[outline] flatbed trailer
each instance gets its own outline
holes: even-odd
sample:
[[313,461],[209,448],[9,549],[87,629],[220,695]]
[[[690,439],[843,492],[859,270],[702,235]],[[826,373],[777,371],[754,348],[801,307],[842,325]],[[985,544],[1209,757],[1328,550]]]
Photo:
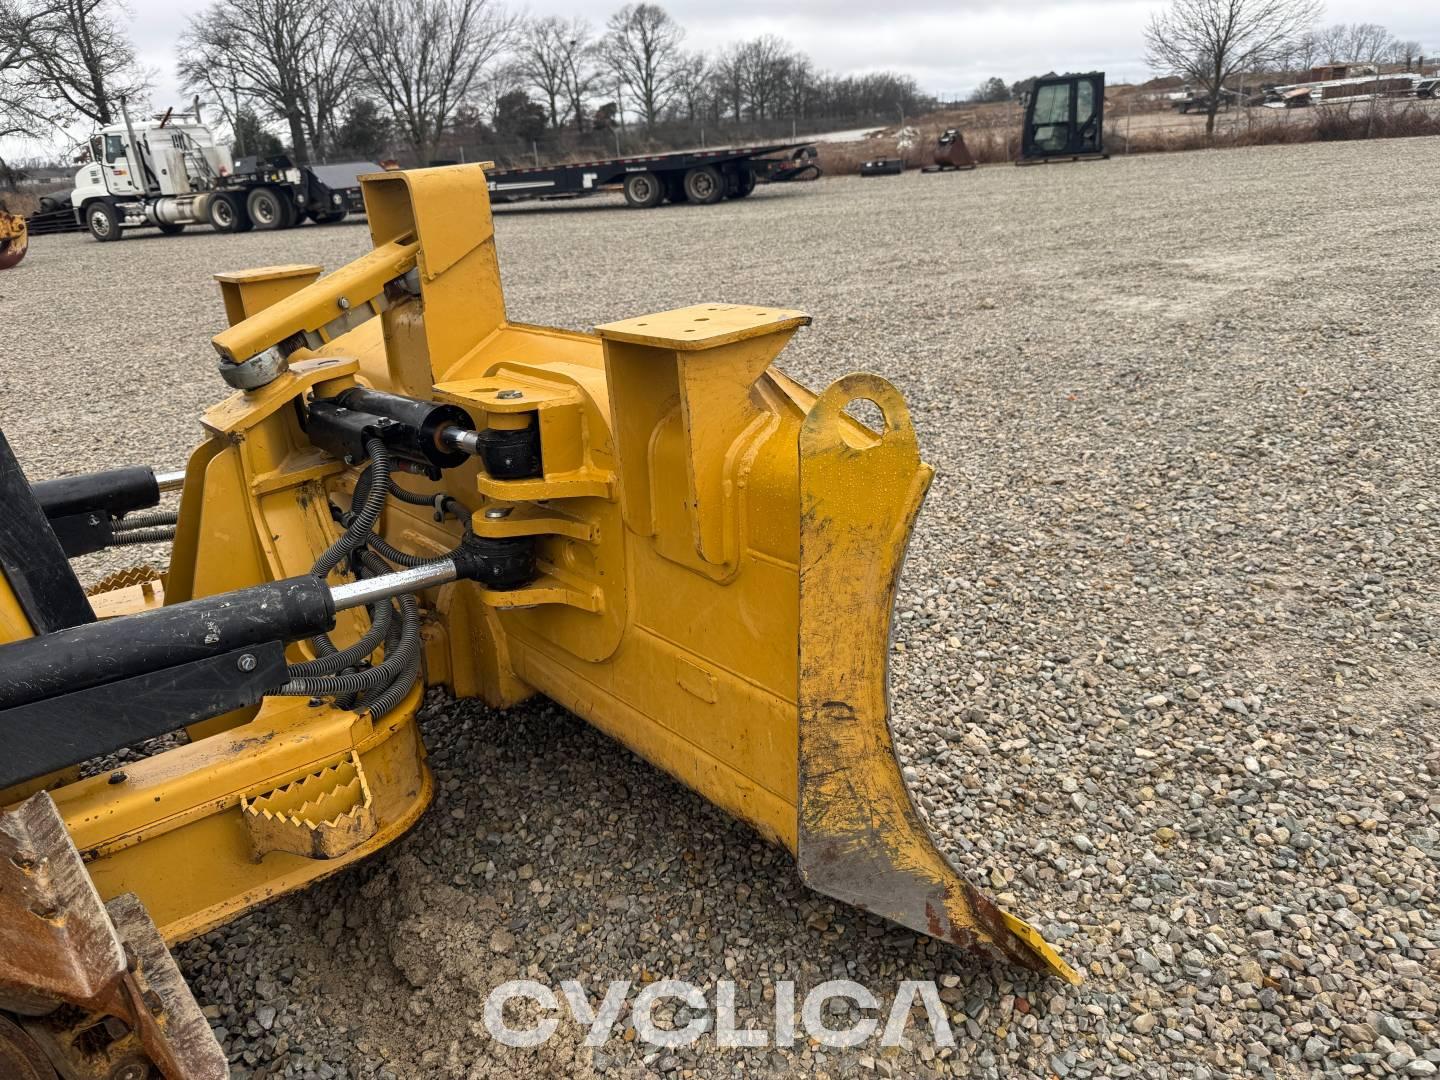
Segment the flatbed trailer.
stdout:
[[684,151],[523,168],[490,169],[486,172],[493,202],[512,202],[531,199],[578,198],[619,187],[630,207],[650,208],[664,201],[712,204],[727,198],[742,198],[750,194],[758,183],[778,183],[819,177],[820,171],[812,142],[794,142],[759,146]]

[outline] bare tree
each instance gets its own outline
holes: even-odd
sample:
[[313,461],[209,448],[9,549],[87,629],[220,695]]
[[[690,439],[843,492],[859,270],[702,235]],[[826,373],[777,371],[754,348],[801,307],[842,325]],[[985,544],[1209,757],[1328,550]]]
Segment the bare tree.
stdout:
[[1389,52],[1394,40],[1393,35],[1383,26],[1372,23],[1351,23],[1346,38],[1346,61],[1363,64],[1372,64],[1380,62]]
[[435,158],[440,141],[485,69],[512,41],[516,23],[494,0],[357,0],[353,17],[358,28],[356,45],[359,63],[369,87],[390,112],[396,130],[421,165]]
[[1308,30],[1297,36],[1288,56],[1282,58],[1281,65],[1284,70],[1309,72],[1323,57],[1320,36],[1316,31]]
[[68,112],[102,125],[115,122],[119,99],[141,95],[148,81],[138,67],[134,50],[121,22],[122,12],[113,0],[39,0],[39,6],[28,9],[35,17],[28,26],[22,84],[33,100],[51,100]]
[[570,115],[577,130],[584,130],[587,110],[586,102],[600,80],[602,73],[597,65],[599,58],[599,42],[586,37],[579,48],[572,50],[568,55],[565,67],[565,85]]
[[250,91],[237,50],[232,47],[222,47],[231,43],[226,28],[213,26],[201,33],[193,19],[179,37],[181,59],[177,64],[177,73],[184,88],[217,104],[224,119],[233,133],[237,153],[241,155],[258,152],[245,137],[247,126],[241,119],[246,114],[255,117],[250,105]]
[[717,120],[728,111],[737,123],[741,120],[745,99],[742,70],[743,60],[739,46],[732,46],[713,57],[710,66],[712,97],[716,105]]
[[1403,40],[1395,39],[1389,49],[1387,59],[1392,63],[1402,64],[1408,73],[1422,55],[1422,47],[1420,42],[1411,40]]
[[334,149],[342,122],[342,110],[356,98],[353,85],[358,65],[354,42],[356,30],[354,24],[344,19],[332,20],[324,31],[316,35],[313,49],[299,58],[301,72],[308,90],[308,108],[306,112],[313,153],[317,158],[327,157]]
[[1372,23],[1342,23],[1330,26],[1319,32],[1320,49],[1328,63],[1373,64],[1387,60],[1395,46],[1395,38],[1385,27]]
[[1349,30],[1345,24],[1335,24],[1317,31],[1317,40],[1320,54],[1326,63],[1333,64],[1348,61]]
[[764,119],[773,115],[776,105],[785,97],[789,75],[794,59],[794,51],[788,43],[772,35],[764,35],[742,44],[738,49],[741,87],[751,118]]
[[814,94],[815,72],[811,60],[803,53],[796,51],[791,54],[786,73],[783,106],[791,116],[796,118],[808,116]]
[[555,15],[526,23],[520,32],[516,48],[516,66],[528,87],[536,92],[548,108],[550,127],[558,128],[573,117],[579,117],[583,111],[583,100],[593,79],[588,58],[594,35],[591,25],[581,17],[565,19]]
[[1169,10],[1153,16],[1145,33],[1150,63],[1155,69],[1179,74],[1204,91],[1208,99],[1206,135],[1213,135],[1216,115],[1227,78],[1270,65],[1290,51],[1297,37],[1310,27],[1320,12],[1319,0],[1172,0]]
[[331,10],[308,0],[214,0],[208,9],[191,19],[181,39],[182,59],[178,67],[183,81],[192,89],[224,87],[229,98],[224,109],[238,111],[242,100],[286,124],[294,159],[308,163],[312,150],[323,155],[325,141],[332,135],[353,60],[344,19],[335,19]]
[[608,20],[606,34],[601,43],[601,54],[613,75],[627,87],[638,100],[639,110],[647,127],[652,127],[680,89],[683,30],[659,5],[643,2],[625,5]]
[[677,63],[677,91],[673,104],[673,111],[687,122],[692,123],[704,116],[709,104],[709,79],[710,73],[709,62],[702,52],[684,54]]
[[45,101],[34,99],[27,84],[34,43],[32,36],[37,22],[49,14],[46,9],[39,7],[22,8],[10,0],[0,0],[0,139],[12,136],[36,136],[54,123],[55,119]]

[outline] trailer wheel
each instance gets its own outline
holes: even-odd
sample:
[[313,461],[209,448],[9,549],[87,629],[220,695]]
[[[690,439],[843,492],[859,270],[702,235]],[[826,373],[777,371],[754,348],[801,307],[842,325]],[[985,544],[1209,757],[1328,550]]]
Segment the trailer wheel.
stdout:
[[286,229],[292,228],[301,223],[305,220],[305,215],[302,209],[282,192],[281,197],[281,204],[284,215],[283,221],[280,227]]
[[85,218],[89,230],[97,241],[108,242],[119,240],[123,237],[118,210],[105,201],[94,201],[85,209]]
[[653,173],[647,171],[628,174],[624,182],[623,190],[626,201],[632,208],[650,208],[658,205],[664,195],[664,188],[658,177]]
[[247,231],[252,226],[240,200],[236,195],[228,193],[218,193],[211,199],[208,209],[208,218],[213,230],[222,233],[231,233]]
[[169,236],[179,235],[184,232],[186,226],[182,223],[172,223],[158,222],[157,227],[162,234]]
[[702,166],[687,171],[684,178],[684,189],[689,201],[703,205],[716,203],[724,197],[727,189],[725,179],[717,169],[712,166]]
[[741,163],[736,168],[735,172],[727,177],[728,183],[727,197],[734,199],[743,198],[752,193],[756,186],[756,176],[753,168],[747,163]]
[[264,230],[282,229],[287,226],[288,216],[284,201],[274,189],[267,187],[257,187],[250,191],[246,201],[246,210],[249,218],[257,229]]

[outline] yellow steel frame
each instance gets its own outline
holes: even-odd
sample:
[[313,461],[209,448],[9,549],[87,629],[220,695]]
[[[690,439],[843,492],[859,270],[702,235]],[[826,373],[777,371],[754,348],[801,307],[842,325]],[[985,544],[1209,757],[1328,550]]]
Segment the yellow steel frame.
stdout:
[[[495,480],[474,461],[417,486],[481,507],[469,524],[479,535],[535,535],[541,574],[533,584],[503,593],[457,582],[424,595],[426,681],[503,707],[541,691],[799,856],[801,872],[815,887],[956,943],[991,945],[1016,962],[1076,978],[1035,932],[966,883],[933,847],[907,798],[886,727],[885,674],[890,605],[906,539],[930,478],[898,394],[877,377],[849,377],[818,400],[771,365],[807,316],[764,306],[711,304],[626,319],[584,335],[512,322],[505,315],[483,169],[459,166],[363,178],[374,253],[325,278],[302,266],[230,275],[221,281],[232,326],[215,340],[226,364],[287,347],[290,367],[267,387],[235,394],[205,415],[207,438],[190,459],[166,603],[304,572],[335,533],[327,503],[348,501],[357,473],[307,442],[293,403],[358,383],[463,407],[478,427],[538,426],[544,473],[529,480]],[[54,797],[103,894],[138,892],[168,940],[186,936],[373,851],[408,826],[429,802],[429,780],[413,722],[419,691],[382,723],[327,705],[269,698],[259,710],[197,725],[190,744],[127,768],[123,785],[100,778],[55,787]],[[368,839],[328,860],[273,849],[255,862],[239,804],[354,753],[363,767],[379,827]],[[437,524],[423,508],[391,504],[379,528],[393,546],[438,555],[458,541],[461,524]],[[881,404],[888,430],[876,435],[841,412],[858,396]],[[0,588],[0,632],[14,636],[14,604]],[[347,618],[336,638],[358,635],[361,625]],[[482,514],[494,504],[513,508],[499,521]]]

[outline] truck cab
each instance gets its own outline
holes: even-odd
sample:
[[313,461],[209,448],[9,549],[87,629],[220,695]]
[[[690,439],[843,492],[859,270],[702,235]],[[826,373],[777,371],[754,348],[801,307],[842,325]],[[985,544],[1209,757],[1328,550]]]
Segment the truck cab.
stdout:
[[329,185],[309,166],[297,165],[284,155],[268,158],[246,157],[233,161],[229,148],[218,144],[202,118],[198,98],[192,111],[168,110],[147,120],[134,120],[121,108],[123,122],[105,126],[88,139],[89,161],[77,171],[71,202],[77,218],[99,241],[115,241],[131,228],[152,227],[173,235],[193,224],[208,224],[219,232],[288,228],[308,218],[322,224],[342,220],[349,211],[363,211],[355,171],[338,168]]
[[172,110],[147,120],[107,125],[89,137],[89,161],[77,171],[71,203],[97,240],[118,239],[121,229],[149,225],[167,232],[178,232],[187,224],[204,219],[205,204],[210,193],[221,186],[233,167],[228,149],[217,144],[210,129],[201,122],[197,114],[177,114]]

